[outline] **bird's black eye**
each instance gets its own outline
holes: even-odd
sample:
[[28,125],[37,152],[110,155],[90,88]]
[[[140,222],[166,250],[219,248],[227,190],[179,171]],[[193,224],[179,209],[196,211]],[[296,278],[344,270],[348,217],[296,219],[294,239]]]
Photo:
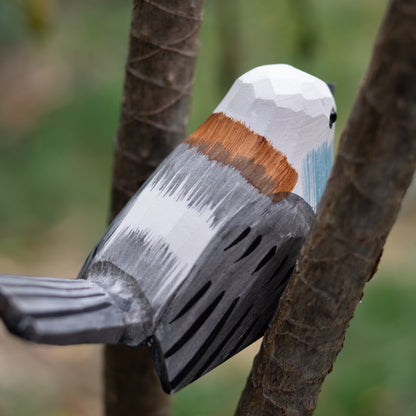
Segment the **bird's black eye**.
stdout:
[[329,127],[332,128],[332,127],[335,122],[337,118],[337,114],[334,109],[332,109],[330,114],[329,121]]

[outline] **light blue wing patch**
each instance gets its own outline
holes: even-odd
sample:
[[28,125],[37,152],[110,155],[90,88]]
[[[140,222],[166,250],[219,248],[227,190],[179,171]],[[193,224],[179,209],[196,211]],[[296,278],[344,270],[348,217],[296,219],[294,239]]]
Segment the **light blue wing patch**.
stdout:
[[333,142],[332,140],[328,142],[324,142],[319,148],[314,149],[307,153],[306,157],[303,162],[302,173],[305,185],[304,194],[306,200],[312,207],[315,211],[323,192],[331,170],[333,162]]

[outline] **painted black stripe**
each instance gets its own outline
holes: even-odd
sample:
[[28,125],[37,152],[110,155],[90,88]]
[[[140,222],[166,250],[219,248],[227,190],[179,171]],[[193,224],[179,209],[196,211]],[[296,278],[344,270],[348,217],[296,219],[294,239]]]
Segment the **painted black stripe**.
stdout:
[[256,339],[257,339],[263,336],[268,328],[270,324],[270,320],[267,320],[263,326],[260,330],[256,335]]
[[270,283],[278,274],[279,276],[280,271],[282,270],[288,259],[288,256],[285,256],[281,263],[280,263],[278,267],[275,271],[267,281],[266,284]]
[[20,293],[13,292],[9,294],[15,298],[29,298],[40,299],[47,298],[68,299],[81,299],[99,297],[106,296],[106,294],[104,293],[99,293],[83,295],[76,295],[54,294],[41,294],[31,293],[33,294],[24,293],[20,294]]
[[235,298],[232,303],[224,314],[221,319],[198,350],[191,359],[171,382],[171,386],[174,390],[178,386],[194,367],[199,361],[203,356],[205,352],[214,341],[225,324],[239,300],[239,298]]
[[282,294],[290,278],[294,271],[295,265],[294,265],[288,269],[283,278],[279,283],[276,289],[273,290],[275,297],[263,313],[263,317],[269,317],[263,326],[258,332],[256,336],[256,339],[264,335],[264,334],[268,328],[271,319],[276,311]]
[[223,297],[226,291],[222,291],[216,298],[202,313],[195,321],[191,326],[177,342],[168,350],[164,356],[166,359],[174,354],[180,349],[192,338],[195,333],[204,323],[209,317],[215,309]]
[[56,318],[70,316],[90,312],[94,312],[102,310],[112,306],[111,302],[103,302],[103,303],[80,309],[75,310],[71,309],[55,311],[46,312],[42,312],[28,313],[29,316],[40,319],[45,318]]
[[242,345],[246,340],[249,336],[251,332],[259,320],[260,318],[260,316],[259,315],[251,325],[247,331],[242,337],[239,341],[231,351],[228,355],[226,359],[227,360],[236,354],[239,350]]
[[259,245],[262,239],[262,237],[261,235],[257,237],[256,238],[247,249],[243,254],[236,262],[240,261],[241,260],[249,255],[255,251],[255,250]]
[[252,273],[253,274],[260,270],[262,268],[272,259],[276,252],[277,247],[275,246],[269,250],[269,251],[263,258],[260,262],[256,268]]
[[251,227],[247,227],[231,244],[224,249],[225,252],[227,250],[234,246],[240,242],[246,237],[247,237],[251,230]]
[[218,356],[222,350],[232,337],[241,324],[248,314],[253,307],[252,304],[246,311],[243,315],[233,327],[213,353],[209,357],[202,367],[200,369],[193,379],[194,380],[198,379],[214,361]]
[[211,285],[211,281],[209,281],[195,294],[175,317],[170,323],[171,324],[184,315],[194,306],[197,302],[207,291]]
[[289,268],[282,280],[279,284],[276,290],[277,291],[284,288],[288,282],[294,270],[295,266],[294,264],[293,266]]

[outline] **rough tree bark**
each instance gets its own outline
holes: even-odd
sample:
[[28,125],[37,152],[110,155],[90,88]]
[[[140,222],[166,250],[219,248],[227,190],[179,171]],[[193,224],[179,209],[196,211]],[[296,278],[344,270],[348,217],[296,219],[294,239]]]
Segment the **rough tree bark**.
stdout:
[[[165,157],[186,135],[190,101],[190,94],[193,83],[194,65],[199,48],[198,35],[203,13],[203,0],[174,0],[167,2],[156,0],[135,0],[134,2],[121,115],[115,145],[112,197],[110,219],[114,218],[124,205]],[[170,414],[170,405],[169,398],[162,390],[148,351],[118,345],[105,347],[105,404],[107,416],[132,415],[149,416],[160,416]]]
[[397,215],[401,201],[412,178],[416,167],[416,27],[415,23],[416,3],[412,0],[392,0],[377,39],[371,63],[343,134],[335,164],[317,212],[316,220],[302,253],[296,272],[287,289],[253,366],[236,413],[237,416],[250,415],[311,415],[315,409],[322,383],[330,371],[343,344],[346,329],[363,294],[364,286],[375,272],[388,233]]

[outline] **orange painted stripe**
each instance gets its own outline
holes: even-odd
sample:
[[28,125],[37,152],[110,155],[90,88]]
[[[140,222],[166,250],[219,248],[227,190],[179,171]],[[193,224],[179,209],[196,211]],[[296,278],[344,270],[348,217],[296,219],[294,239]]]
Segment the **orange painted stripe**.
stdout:
[[193,133],[185,141],[191,148],[196,147],[198,152],[207,156],[210,160],[214,160],[225,165],[229,165],[240,171],[242,176],[262,193],[267,195],[274,200],[280,200],[287,193],[292,191],[296,184],[298,177],[298,173],[289,163],[285,155],[278,151],[268,142],[266,138],[253,132],[242,123],[231,119],[222,113],[214,113]]

